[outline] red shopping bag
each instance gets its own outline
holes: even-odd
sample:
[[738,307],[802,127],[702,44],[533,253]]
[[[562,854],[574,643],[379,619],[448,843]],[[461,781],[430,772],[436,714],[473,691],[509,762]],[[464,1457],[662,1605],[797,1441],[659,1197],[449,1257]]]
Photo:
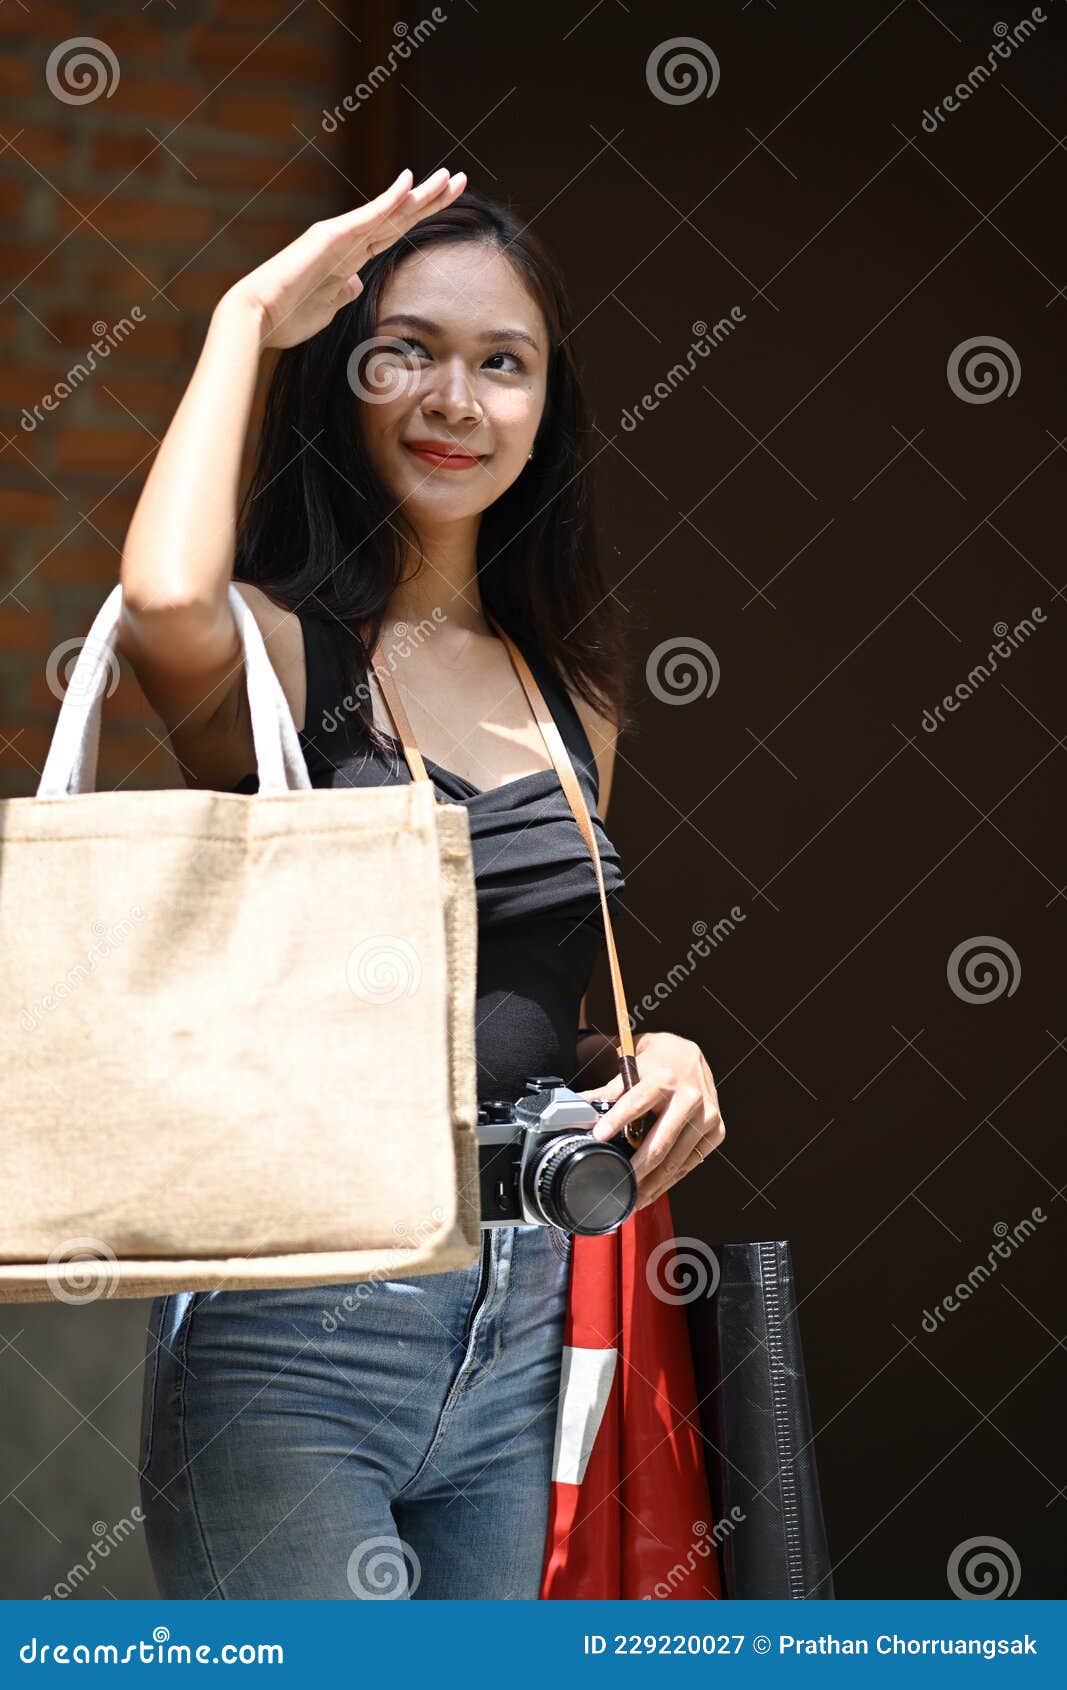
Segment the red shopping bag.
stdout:
[[664,1300],[663,1258],[675,1236],[667,1193],[608,1235],[574,1237],[542,1584],[541,1599],[720,1599],[722,1595],[702,1448],[687,1320],[681,1301]]

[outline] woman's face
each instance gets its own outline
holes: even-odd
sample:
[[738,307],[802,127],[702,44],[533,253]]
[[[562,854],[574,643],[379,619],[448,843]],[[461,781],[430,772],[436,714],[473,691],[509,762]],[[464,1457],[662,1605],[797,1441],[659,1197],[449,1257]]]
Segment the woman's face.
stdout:
[[472,242],[438,244],[403,260],[384,287],[375,324],[376,349],[358,379],[361,422],[367,449],[379,475],[411,517],[427,527],[469,518],[490,506],[525,470],[545,403],[549,346],[544,317],[508,259],[495,248]]

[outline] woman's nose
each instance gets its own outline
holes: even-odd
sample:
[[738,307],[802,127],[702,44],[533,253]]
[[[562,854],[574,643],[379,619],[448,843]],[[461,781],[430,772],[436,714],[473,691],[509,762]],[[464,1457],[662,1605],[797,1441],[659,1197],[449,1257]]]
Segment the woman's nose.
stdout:
[[454,420],[463,418],[480,419],[482,412],[481,407],[475,396],[470,379],[465,370],[458,366],[440,372],[429,394],[424,397],[423,404],[424,409],[437,412]]

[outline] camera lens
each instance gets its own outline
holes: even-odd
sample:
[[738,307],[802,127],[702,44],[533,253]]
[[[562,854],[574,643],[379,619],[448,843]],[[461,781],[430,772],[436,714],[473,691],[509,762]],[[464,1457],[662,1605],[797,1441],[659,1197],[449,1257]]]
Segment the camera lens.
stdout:
[[564,1135],[547,1143],[536,1164],[533,1177],[538,1203],[551,1224],[582,1235],[598,1235],[615,1229],[630,1215],[636,1203],[636,1179],[627,1156],[615,1146],[591,1138],[587,1132]]

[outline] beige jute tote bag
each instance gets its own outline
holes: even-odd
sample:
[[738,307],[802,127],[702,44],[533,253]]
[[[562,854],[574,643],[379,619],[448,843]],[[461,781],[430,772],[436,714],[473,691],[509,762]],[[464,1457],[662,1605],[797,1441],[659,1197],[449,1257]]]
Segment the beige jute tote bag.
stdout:
[[115,672],[121,585],[98,611],[70,678],[37,794],[0,803],[0,1303],[150,1296],[178,1290],[330,1284],[469,1267],[480,1244],[475,1049],[476,904],[468,818],[464,807],[439,802],[429,781],[375,789],[312,789],[291,714],[254,617],[232,583],[228,591],[243,647],[260,788],[254,796],[203,790],[94,792],[105,685]]

